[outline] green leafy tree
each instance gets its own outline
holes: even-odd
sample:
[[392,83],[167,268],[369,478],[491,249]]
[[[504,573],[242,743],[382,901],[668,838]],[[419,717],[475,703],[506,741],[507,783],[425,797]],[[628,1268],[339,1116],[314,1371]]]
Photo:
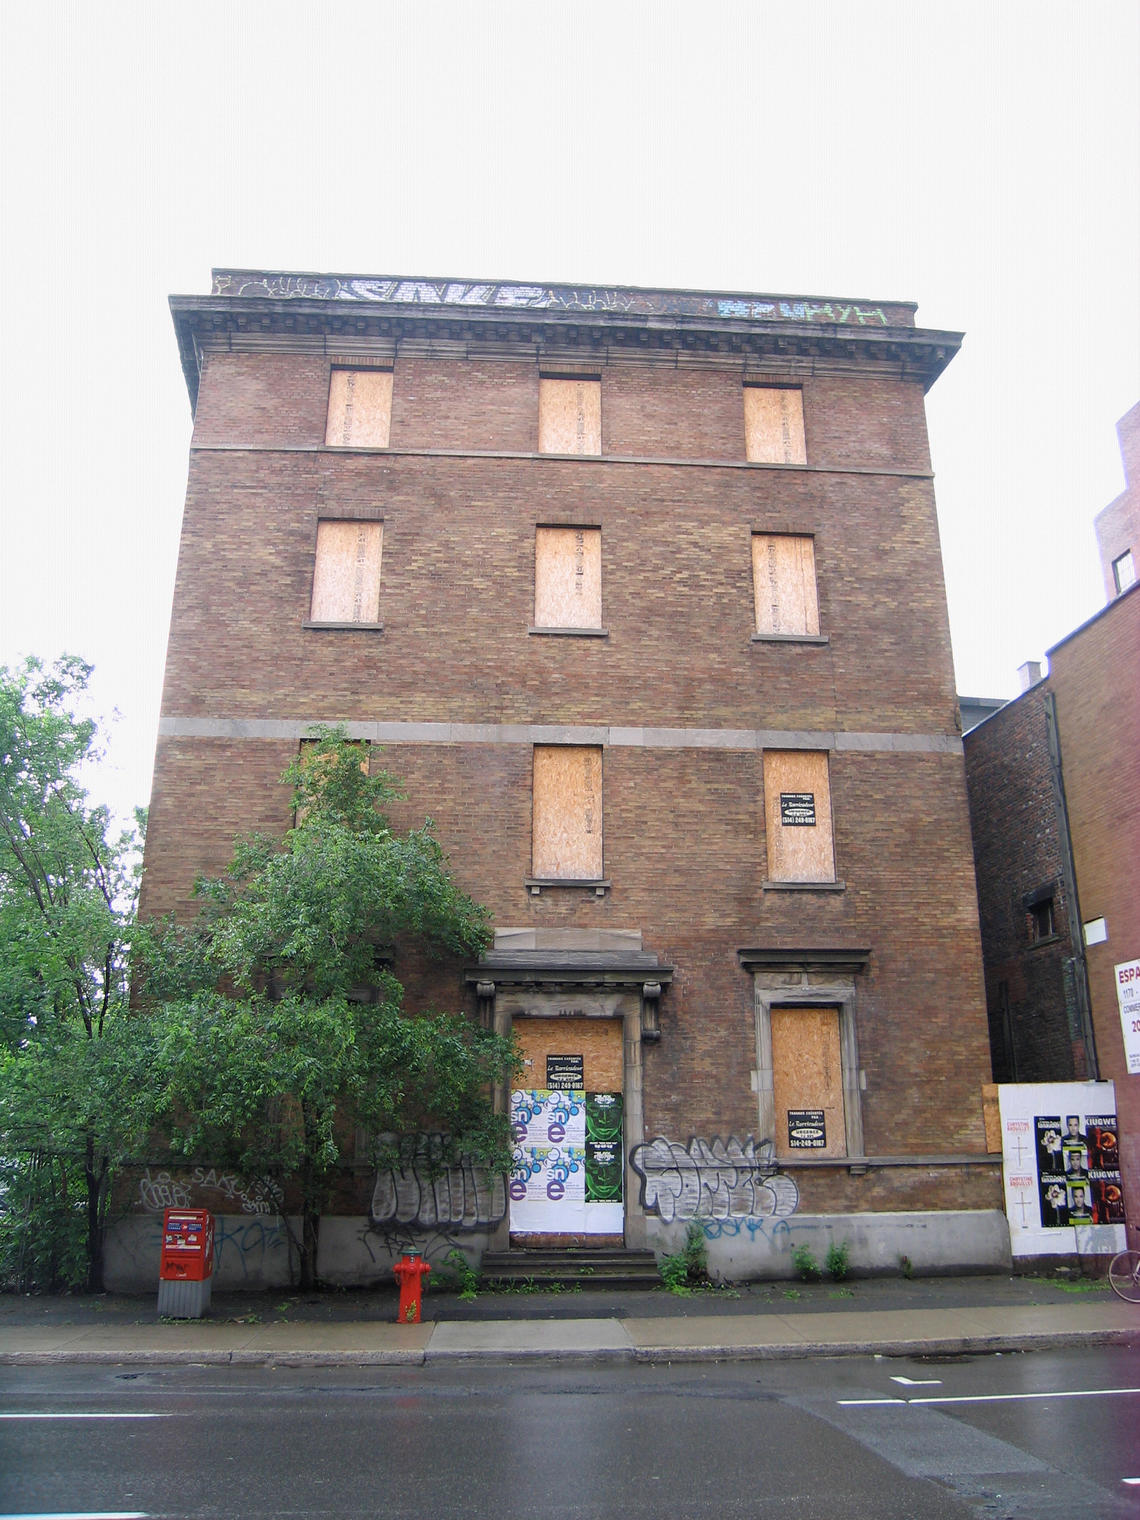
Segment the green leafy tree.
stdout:
[[459,1013],[406,1012],[395,966],[406,947],[452,956],[477,956],[489,941],[488,914],[455,885],[429,819],[422,828],[401,834],[390,824],[387,806],[401,794],[391,774],[372,768],[366,751],[335,730],[325,730],[281,779],[293,788],[296,823],[282,839],[241,838],[226,877],[197,884],[203,912],[189,931],[170,924],[155,934],[146,956],[145,1002],[161,1012],[158,1063],[174,1147],[273,1181],[297,1199],[303,1227],[298,1246],[301,1286],[316,1282],[320,1218],[335,1185],[344,1150],[359,1130],[379,1138],[430,1126],[451,1136],[441,1164],[461,1153],[496,1170],[509,1166],[507,1120],[493,1109],[493,1088],[513,1070],[513,1044],[480,1029]]
[[115,1169],[136,1151],[149,1127],[148,1030],[129,1014],[127,963],[134,922],[142,814],[135,829],[116,830],[106,807],[92,805],[80,778],[100,756],[98,726],[84,714],[90,666],[66,656],[50,667],[32,658],[16,669],[0,668],[0,1262],[0,1278],[23,1286],[102,1288],[104,1230]]

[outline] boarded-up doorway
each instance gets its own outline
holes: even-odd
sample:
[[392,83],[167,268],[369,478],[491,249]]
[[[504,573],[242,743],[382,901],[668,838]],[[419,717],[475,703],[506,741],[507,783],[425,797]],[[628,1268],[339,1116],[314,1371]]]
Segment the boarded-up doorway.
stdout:
[[847,1154],[839,1012],[836,1008],[796,1006],[771,1008],[771,1031],[776,1155],[783,1157],[839,1157]]
[[524,1058],[523,1076],[511,1102],[514,1160],[510,1183],[510,1233],[514,1244],[622,1244],[624,1239],[623,1026],[620,1018],[524,1017],[514,1019],[513,1029]]

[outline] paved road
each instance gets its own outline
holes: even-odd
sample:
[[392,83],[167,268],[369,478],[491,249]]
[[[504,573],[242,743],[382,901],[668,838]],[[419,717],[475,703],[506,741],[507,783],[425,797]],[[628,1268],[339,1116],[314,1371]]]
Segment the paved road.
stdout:
[[122,1515],[200,1517],[356,1517],[530,1520],[669,1520],[703,1516],[766,1520],[1136,1520],[1140,1509],[1140,1467],[1140,1356],[1125,1348],[929,1360],[873,1358],[697,1367],[120,1368],[70,1366],[2,1369],[0,1381],[0,1515]]

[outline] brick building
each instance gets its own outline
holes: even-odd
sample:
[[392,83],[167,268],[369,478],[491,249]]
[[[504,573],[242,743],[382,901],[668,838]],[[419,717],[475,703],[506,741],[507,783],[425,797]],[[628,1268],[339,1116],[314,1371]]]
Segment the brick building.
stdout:
[[1118,425],[1129,488],[1095,519],[1109,605],[1048,651],[1048,674],[1028,666],[1028,689],[968,733],[964,742],[978,885],[987,1000],[995,1079],[1000,1082],[1051,1083],[1100,1079],[1114,1082],[1124,1200],[1131,1223],[1140,1218],[1140,1038],[1128,1067],[1116,969],[1140,959],[1140,899],[1135,880],[1140,839],[1140,587],[1126,575],[1128,545],[1135,542],[1138,508],[1136,449],[1140,431],[1140,404]]
[[211,295],[171,299],[195,420],[146,858],[143,912],[185,911],[193,877],[222,868],[237,832],[286,829],[288,796],[277,779],[312,723],[337,722],[378,743],[408,792],[402,823],[433,815],[460,884],[494,911],[496,945],[480,966],[400,969],[411,990],[516,1031],[528,1068],[513,1102],[519,1163],[507,1189],[455,1175],[448,1200],[410,1161],[403,1175],[355,1177],[356,1201],[322,1227],[323,1274],[348,1280],[376,1274],[394,1240],[473,1245],[597,1239],[666,1248],[698,1220],[717,1268],[740,1275],[788,1272],[791,1244],[847,1240],[862,1266],[994,1264],[1008,1259],[997,1160],[986,1152],[980,1092],[990,1073],[968,816],[923,398],[958,346],[958,335],[916,328],[913,305],[557,286],[365,279],[220,270]]

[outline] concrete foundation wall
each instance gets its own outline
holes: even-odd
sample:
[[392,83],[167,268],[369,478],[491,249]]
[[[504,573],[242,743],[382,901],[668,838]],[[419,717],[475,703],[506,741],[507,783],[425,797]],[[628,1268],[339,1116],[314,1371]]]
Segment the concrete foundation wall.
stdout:
[[[885,1275],[904,1271],[904,1257],[909,1263],[908,1270],[918,1275],[955,1272],[1010,1271],[1012,1263],[1008,1227],[1004,1213],[1000,1209],[957,1211],[928,1211],[795,1216],[780,1220],[756,1218],[704,1219],[699,1221],[706,1240],[710,1272],[714,1279],[721,1282],[794,1278],[793,1251],[800,1245],[810,1250],[822,1271],[829,1246],[847,1244],[851,1275]],[[685,1240],[686,1223],[648,1220],[649,1245],[661,1256],[679,1250]]]

